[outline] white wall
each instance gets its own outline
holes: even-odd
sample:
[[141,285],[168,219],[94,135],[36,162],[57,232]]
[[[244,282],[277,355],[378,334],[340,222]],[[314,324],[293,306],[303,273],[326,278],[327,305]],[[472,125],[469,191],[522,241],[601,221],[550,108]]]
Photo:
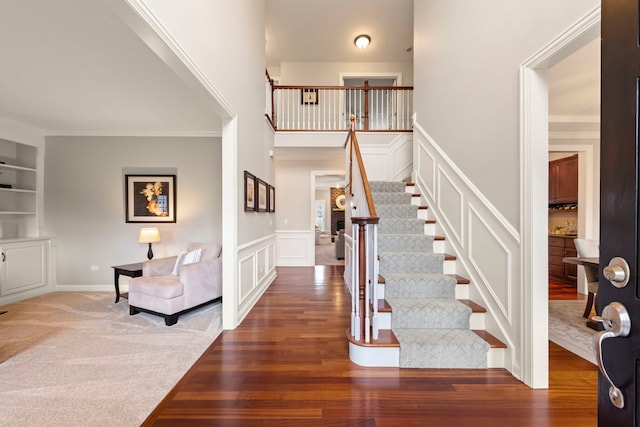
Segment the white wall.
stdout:
[[[247,170],[269,183],[273,182],[274,175],[272,162],[267,153],[271,147],[264,133],[264,79],[265,65],[264,36],[265,0],[193,0],[185,2],[176,2],[172,0],[142,0],[204,75],[227,102],[238,118],[237,145],[237,170],[235,183],[225,183],[239,189],[243,189],[243,171]],[[238,196],[238,243],[243,244],[272,233],[274,229],[268,215],[254,215],[243,212],[243,198]]]
[[[598,0],[567,0],[560,2],[553,0],[528,1],[524,0],[494,0],[489,8],[485,2],[470,2],[462,0],[415,1],[414,26],[414,110],[420,123],[454,162],[513,225],[519,227],[519,96],[518,69],[522,62],[600,3]],[[486,167],[496,161],[500,167]]]
[[[221,147],[219,138],[121,137],[47,137],[46,142],[45,173],[45,234],[56,238],[57,285],[106,285],[108,290],[113,287],[113,265],[139,262],[146,259],[147,246],[137,242],[139,229],[150,224],[125,223],[124,174],[151,173],[176,174],[177,192],[177,222],[158,224],[163,241],[152,244],[155,257],[175,255],[191,241],[219,242],[221,237]],[[99,266],[99,271],[90,271],[92,265]]]

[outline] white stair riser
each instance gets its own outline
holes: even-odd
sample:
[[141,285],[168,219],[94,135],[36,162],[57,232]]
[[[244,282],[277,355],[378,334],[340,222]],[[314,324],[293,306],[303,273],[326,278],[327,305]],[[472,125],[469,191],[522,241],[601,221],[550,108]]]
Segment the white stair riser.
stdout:
[[421,198],[419,197],[412,197],[411,200],[411,205],[417,206],[421,206]]
[[417,213],[417,217],[420,219],[424,219],[425,220],[430,219],[428,213],[428,209],[418,209]]
[[454,260],[445,260],[443,264],[443,273],[446,274],[456,274],[456,261]]
[[504,368],[505,366],[506,352],[506,348],[491,348],[487,355],[487,368]]
[[469,285],[456,285],[455,290],[455,298],[458,299],[469,299]]
[[485,328],[485,313],[472,313],[470,317],[470,329],[475,330],[484,330]]
[[[361,366],[372,367],[399,367],[400,351],[398,347],[369,347],[359,346],[349,342],[349,356],[351,361]],[[500,348],[491,348],[487,354],[487,368],[503,368],[506,355],[506,349]]]
[[412,185],[410,186],[405,186],[405,191],[406,193],[410,193],[413,194],[414,192],[414,186]]
[[424,234],[426,235],[430,235],[432,236],[436,234],[436,229],[435,224],[431,223],[430,224],[426,223],[425,222],[424,229]]
[[444,253],[446,252],[445,245],[445,241],[439,240],[433,242],[433,252],[436,253]]
[[349,345],[349,357],[351,361],[361,366],[374,367],[399,367],[400,353],[399,347],[366,347],[356,345],[350,342]]

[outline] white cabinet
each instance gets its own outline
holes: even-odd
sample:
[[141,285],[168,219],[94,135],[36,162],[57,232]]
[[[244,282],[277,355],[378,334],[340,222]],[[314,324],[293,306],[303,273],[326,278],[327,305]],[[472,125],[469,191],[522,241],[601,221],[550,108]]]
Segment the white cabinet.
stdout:
[[3,238],[21,238],[38,236],[38,197],[37,178],[38,148],[33,146],[0,139],[0,221]]
[[0,266],[0,297],[3,297],[37,288],[47,286],[48,282],[47,278],[48,240],[29,240],[9,242],[0,242],[1,261]]

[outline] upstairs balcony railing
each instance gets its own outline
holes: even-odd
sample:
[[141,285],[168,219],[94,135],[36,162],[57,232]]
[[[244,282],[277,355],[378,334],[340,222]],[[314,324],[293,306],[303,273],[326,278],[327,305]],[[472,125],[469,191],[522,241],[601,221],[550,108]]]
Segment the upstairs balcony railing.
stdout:
[[413,86],[369,86],[366,80],[364,86],[301,86],[275,85],[267,74],[267,86],[266,115],[276,130],[281,131],[350,131],[350,117],[355,117],[355,128],[359,131],[412,131],[413,95]]

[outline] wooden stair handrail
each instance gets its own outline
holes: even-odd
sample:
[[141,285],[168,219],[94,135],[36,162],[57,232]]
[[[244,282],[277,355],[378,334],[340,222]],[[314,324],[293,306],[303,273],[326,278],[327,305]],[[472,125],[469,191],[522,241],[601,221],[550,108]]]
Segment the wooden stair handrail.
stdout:
[[[355,129],[355,116],[350,116],[350,132],[349,134],[355,154],[360,173],[363,183],[364,190],[370,217],[377,217],[377,214],[371,192],[370,187],[359,146]],[[351,159],[350,160],[350,180],[349,184],[351,185],[352,168]]]

